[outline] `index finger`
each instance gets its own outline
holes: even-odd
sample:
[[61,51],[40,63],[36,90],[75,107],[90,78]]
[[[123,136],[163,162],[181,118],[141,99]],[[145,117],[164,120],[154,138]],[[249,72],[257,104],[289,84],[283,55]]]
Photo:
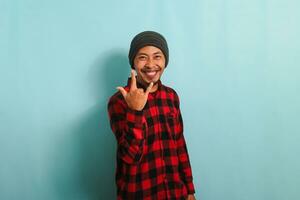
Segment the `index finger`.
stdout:
[[155,83],[151,82],[146,90],[145,94],[148,95],[150,92],[154,84]]
[[131,70],[131,83],[130,90],[135,89],[137,89],[136,81],[135,72],[134,70]]

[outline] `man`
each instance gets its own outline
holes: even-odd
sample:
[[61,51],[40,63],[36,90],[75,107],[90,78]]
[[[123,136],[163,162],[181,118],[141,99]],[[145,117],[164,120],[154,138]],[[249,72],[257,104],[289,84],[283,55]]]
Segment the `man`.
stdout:
[[168,63],[169,57],[168,45],[165,39],[161,34],[151,31],[146,31],[140,33],[134,37],[130,45],[129,60],[131,67],[131,78],[128,79],[128,84],[124,87],[116,87],[119,91],[110,98],[108,105],[108,110],[111,127],[117,139],[117,163],[116,174],[117,194],[119,200],[163,200],[167,199],[174,200],[194,200],[194,188],[191,168],[189,158],[183,133],[183,124],[179,104],[179,98],[174,90],[162,84],[160,79]]

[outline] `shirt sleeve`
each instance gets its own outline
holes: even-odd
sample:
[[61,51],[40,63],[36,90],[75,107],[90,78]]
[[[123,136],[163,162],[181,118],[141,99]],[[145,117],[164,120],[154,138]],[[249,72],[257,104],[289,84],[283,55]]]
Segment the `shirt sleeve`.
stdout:
[[127,106],[126,102],[121,99],[111,98],[108,104],[108,112],[110,121],[110,125],[112,130],[116,137],[118,146],[118,150],[117,154],[123,161],[129,164],[134,164],[138,163],[141,159],[143,154],[144,138],[145,125],[144,124],[143,111],[136,111],[131,109]]
[[179,99],[178,102],[178,110],[177,119],[178,123],[175,125],[177,126],[176,129],[178,131],[177,144],[177,151],[179,159],[179,169],[180,175],[182,179],[185,184],[188,194],[194,194],[195,192],[194,186],[193,182],[192,171],[189,158],[188,152],[185,140],[183,133],[183,122],[181,112],[179,106]]

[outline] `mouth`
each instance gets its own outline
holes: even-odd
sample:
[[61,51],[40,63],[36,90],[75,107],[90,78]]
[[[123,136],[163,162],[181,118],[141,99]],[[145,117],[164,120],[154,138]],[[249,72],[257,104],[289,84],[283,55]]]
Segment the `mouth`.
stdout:
[[155,78],[159,71],[160,70],[142,70],[142,71],[146,76],[148,79],[152,79]]

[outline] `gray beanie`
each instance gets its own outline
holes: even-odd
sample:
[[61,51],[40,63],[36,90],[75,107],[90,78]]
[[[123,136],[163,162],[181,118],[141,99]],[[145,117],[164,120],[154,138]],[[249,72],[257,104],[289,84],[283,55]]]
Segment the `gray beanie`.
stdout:
[[132,69],[134,69],[134,59],[139,50],[140,49],[146,46],[154,46],[160,49],[164,55],[165,57],[165,67],[167,66],[169,58],[169,52],[167,42],[165,38],[160,34],[156,32],[152,31],[145,31],[136,35],[131,42],[128,58],[129,58],[129,62],[131,66]]

